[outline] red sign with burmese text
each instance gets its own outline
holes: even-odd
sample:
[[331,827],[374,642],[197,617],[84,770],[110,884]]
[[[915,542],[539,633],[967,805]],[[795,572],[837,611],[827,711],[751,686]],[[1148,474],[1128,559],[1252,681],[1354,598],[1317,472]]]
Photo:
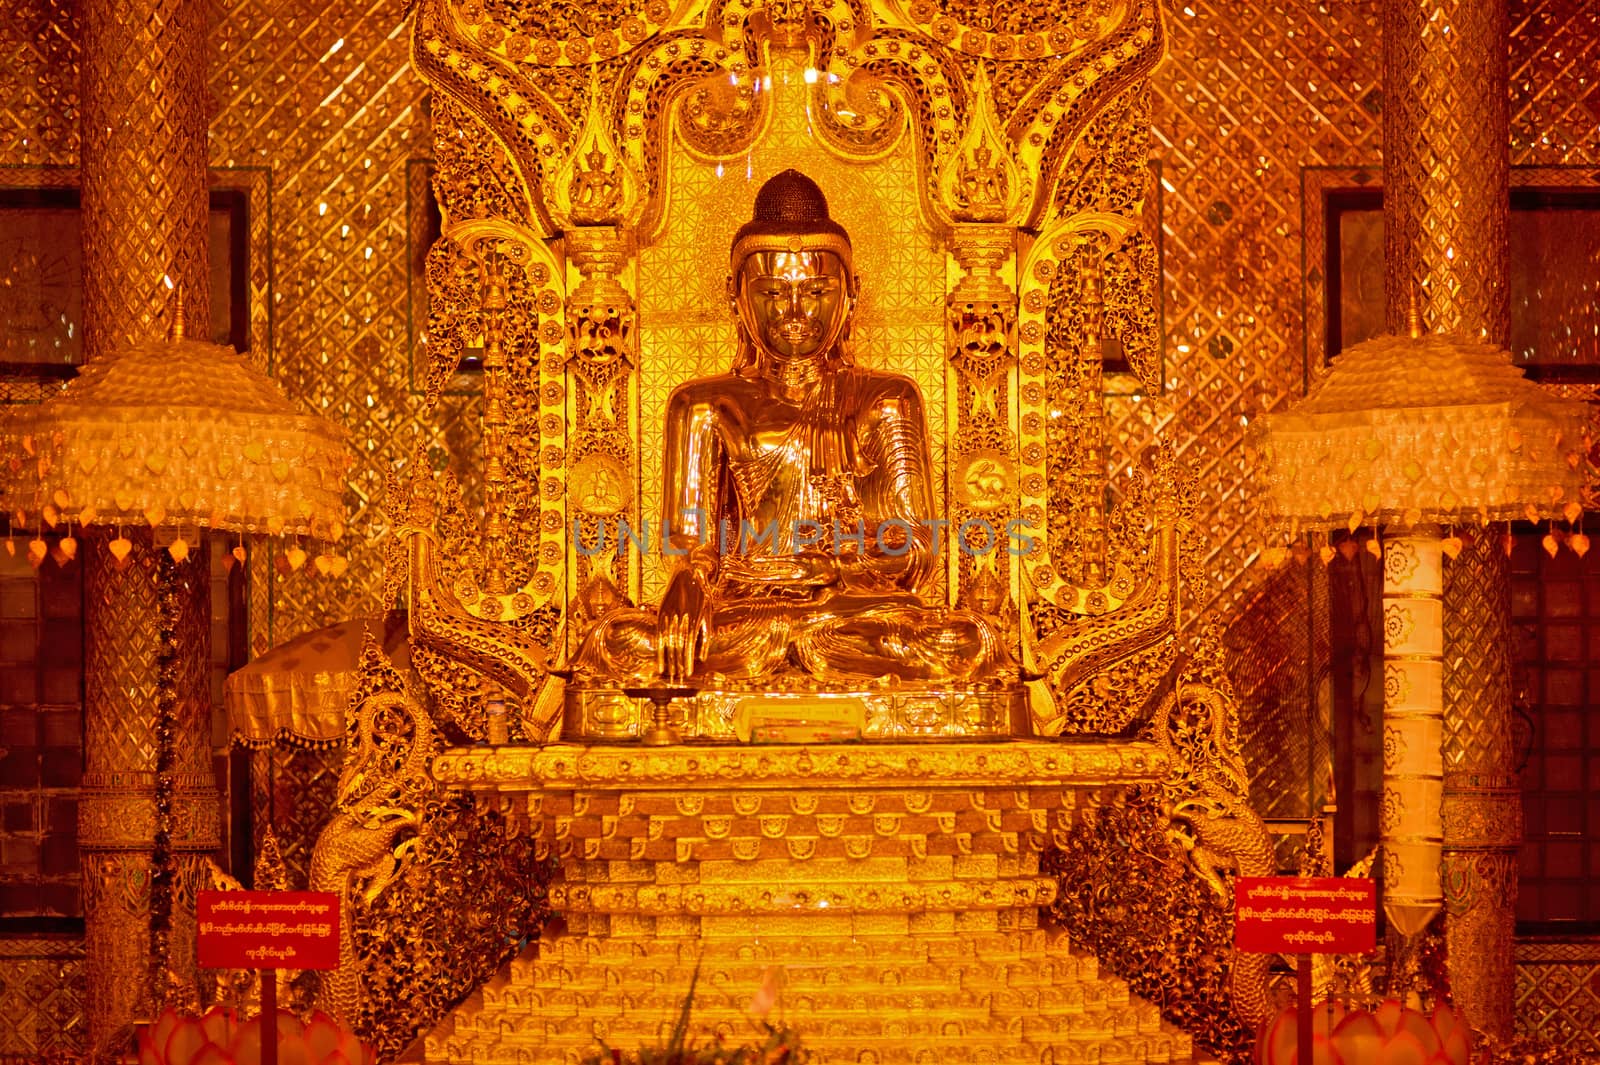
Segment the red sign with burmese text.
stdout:
[[1244,952],[1294,954],[1372,952],[1376,945],[1376,882],[1369,878],[1240,877],[1235,882],[1235,947]]
[[255,891],[217,891],[199,891],[197,907],[199,962],[201,968],[248,968],[337,969],[339,961],[338,933],[339,917],[338,895],[328,892]]

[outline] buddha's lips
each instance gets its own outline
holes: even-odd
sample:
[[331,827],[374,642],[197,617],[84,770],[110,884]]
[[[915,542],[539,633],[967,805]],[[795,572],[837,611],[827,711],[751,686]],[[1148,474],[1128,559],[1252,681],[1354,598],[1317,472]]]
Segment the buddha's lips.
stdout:
[[794,344],[813,339],[820,334],[820,330],[815,323],[803,320],[791,320],[777,326],[776,331],[781,338],[789,343]]

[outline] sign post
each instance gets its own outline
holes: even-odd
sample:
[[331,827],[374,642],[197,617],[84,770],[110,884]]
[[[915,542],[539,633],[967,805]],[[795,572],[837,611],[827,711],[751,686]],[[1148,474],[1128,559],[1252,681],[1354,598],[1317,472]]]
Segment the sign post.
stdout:
[[197,895],[198,965],[203,968],[256,969],[260,970],[261,1006],[261,1065],[277,1065],[277,997],[276,972],[279,967],[328,970],[339,967],[339,897],[328,892],[236,891],[201,890]]
[[1235,885],[1235,948],[1243,952],[1297,955],[1297,996],[1298,1062],[1309,1065],[1313,1051],[1311,954],[1369,953],[1376,949],[1376,883],[1369,878],[1239,877]]

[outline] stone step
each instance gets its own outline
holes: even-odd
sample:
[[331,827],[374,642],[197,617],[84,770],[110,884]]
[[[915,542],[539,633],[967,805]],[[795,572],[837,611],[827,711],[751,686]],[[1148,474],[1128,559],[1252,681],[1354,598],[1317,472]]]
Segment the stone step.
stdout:
[[[903,1004],[883,1004],[885,1015],[873,1018],[844,1008],[784,1011],[804,1039],[887,1038],[1007,1039],[1020,1042],[1095,1041],[1162,1034],[1160,1017],[1129,1006],[1083,1013],[1003,1018],[981,1008],[926,1008],[908,1013]],[[597,1008],[565,1013],[557,1011],[511,1017],[486,1014],[459,1017],[451,1036],[478,1035],[491,1041],[528,1045],[576,1040],[592,1046],[597,1037],[613,1045],[636,1046],[660,1042],[676,1023],[678,1014],[673,1010],[645,1011],[624,1016],[597,1004]],[[702,1042],[719,1033],[728,1038],[747,1039],[755,1024],[745,1011],[714,1004],[700,1004],[691,1018],[691,1032]]]
[[[1038,1065],[1042,1060],[1057,1065],[1175,1065],[1192,1061],[1193,1047],[1188,1037],[1164,1031],[1137,1035],[1064,1040],[1043,1046],[1036,1043],[1023,1043],[998,1032],[991,1040],[968,1035],[954,1037],[931,1033],[908,1033],[903,1041],[877,1046],[864,1054],[859,1036],[815,1036],[801,1039],[812,1065],[862,1065],[863,1061],[887,1065]],[[427,1060],[472,1062],[476,1065],[521,1065],[531,1062],[575,1063],[594,1051],[596,1041],[592,1035],[576,1034],[569,1037],[551,1036],[530,1044],[514,1036],[491,1042],[457,1038],[442,1044],[430,1038]]]
[[[988,990],[898,989],[891,994],[878,989],[847,989],[837,992],[790,991],[782,997],[787,1009],[796,1016],[817,1017],[844,1015],[864,1009],[886,1015],[910,1011],[930,1011],[948,1018],[969,1017],[984,1021],[991,1017],[1078,1017],[1130,1006],[1125,988],[1071,986],[1008,994]],[[587,990],[508,989],[486,991],[482,999],[482,1013],[491,1017],[524,1012],[541,1016],[631,1016],[637,1014],[653,1020],[675,1017],[684,1000],[682,994]],[[743,1016],[752,1000],[748,993],[728,994],[696,989],[696,1013]],[[1155,1023],[1153,1012],[1145,1021]]]
[[[694,938],[597,938],[575,935],[553,935],[542,942],[538,958],[588,962],[597,959],[619,960],[632,964],[667,957],[683,961],[692,966],[697,959],[790,965],[812,962],[836,964],[860,960],[936,960],[951,964],[963,959],[1036,963],[1042,953],[1069,955],[1070,939],[1062,929],[1032,928],[998,933],[980,933],[952,938],[917,938],[902,936],[862,936],[841,941],[807,942],[790,938],[778,940],[725,940]],[[517,961],[527,962],[533,955],[525,955]]]
[[[692,1024],[697,1038],[747,1042],[753,1033],[750,1001],[772,967],[784,973],[777,1014],[795,1026],[815,1065],[954,1065],[969,1062],[985,1065],[1179,1065],[1193,1060],[1192,1039],[1163,1023],[1155,1006],[1132,997],[1125,980],[1100,973],[1095,957],[1069,953],[1066,937],[1054,931],[1033,930],[992,935],[918,939],[883,937],[833,943],[829,953],[802,939],[731,944],[664,940],[631,942],[557,935],[510,963],[425,1039],[426,1061],[465,1065],[576,1065],[602,1043],[629,1048],[659,1043],[675,1022],[698,966]],[[807,961],[790,961],[797,952],[811,955]]]
[[[899,964],[874,963],[850,965],[756,965],[742,962],[701,965],[697,986],[703,989],[742,988],[752,992],[764,982],[772,969],[778,972],[781,986],[789,990],[843,988],[867,989],[960,987],[1032,989],[1101,983],[1121,985],[1119,977],[1100,977],[1094,956],[1058,955],[1041,964],[967,962],[952,966],[925,961]],[[604,989],[625,987],[638,990],[676,989],[684,994],[695,979],[696,968],[681,962],[658,959],[627,964],[611,963],[579,967],[559,961],[537,961],[513,968],[513,985],[545,989]]]
[[[1039,1047],[1019,1044],[974,1043],[971,1039],[929,1038],[906,1044],[863,1051],[858,1042],[847,1039],[814,1038],[802,1041],[811,1065],[1018,1065],[1039,1065],[1043,1060],[1055,1065],[1178,1065],[1192,1061],[1193,1050],[1188,1040],[1163,1033],[1155,1036],[1107,1040],[1099,1044],[1069,1043],[1051,1047],[1046,1058]],[[527,1048],[508,1046],[494,1048],[462,1042],[447,1046],[430,1043],[427,1061],[470,1061],[477,1065],[523,1065],[530,1061],[546,1061],[574,1065],[592,1052],[593,1042],[579,1042],[550,1048],[554,1053],[550,1058],[529,1058]]]

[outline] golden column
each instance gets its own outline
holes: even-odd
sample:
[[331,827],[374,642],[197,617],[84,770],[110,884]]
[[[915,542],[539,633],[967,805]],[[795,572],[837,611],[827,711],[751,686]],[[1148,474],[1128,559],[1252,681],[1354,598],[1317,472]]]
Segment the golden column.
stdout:
[[123,343],[162,336],[174,286],[183,294],[196,335],[209,333],[206,140],[204,36],[205,5],[198,0],[87,0],[83,7],[82,134],[83,345],[86,359],[92,359]]
[[[1463,334],[1502,347],[1509,342],[1508,177],[1508,21],[1505,0],[1388,0],[1384,7],[1384,149],[1386,285],[1389,332],[1403,334],[1413,300],[1427,332]],[[1521,836],[1520,796],[1512,756],[1507,650],[1509,635],[1509,578],[1505,555],[1486,529],[1444,567],[1444,872],[1449,969],[1454,995],[1475,1027],[1498,1036],[1510,1035],[1514,972],[1512,955],[1517,851]]]
[[[151,966],[193,971],[192,922],[181,922],[171,943],[162,943],[166,918],[184,908],[176,896],[193,887],[199,855],[219,846],[218,802],[210,772],[209,700],[202,659],[192,648],[209,636],[209,569],[202,546],[181,562],[155,547],[151,534],[98,527],[86,537],[85,771],[80,806],[90,1044],[97,1056],[112,1051],[124,1028],[159,997],[166,975]],[[203,335],[209,324],[203,4],[196,0],[89,0],[83,8],[82,147],[83,322],[85,358],[93,360],[129,343],[161,337],[176,288],[188,302],[188,317]]]

